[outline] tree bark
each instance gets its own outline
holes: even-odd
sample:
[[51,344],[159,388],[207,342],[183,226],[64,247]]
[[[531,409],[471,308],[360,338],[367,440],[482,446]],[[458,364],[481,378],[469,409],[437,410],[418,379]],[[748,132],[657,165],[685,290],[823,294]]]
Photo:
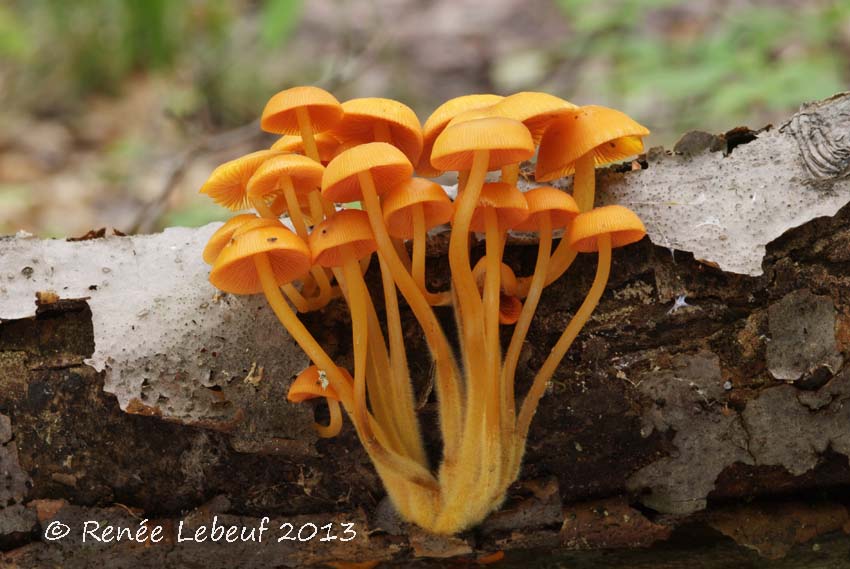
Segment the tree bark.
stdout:
[[[349,423],[335,440],[318,440],[313,431],[314,409],[285,402],[286,387],[307,361],[261,300],[217,295],[208,284],[199,252],[214,227],[135,237],[110,237],[80,242],[41,241],[21,236],[0,241],[0,507],[0,544],[9,567],[233,567],[307,566],[340,561],[383,561],[388,565],[455,557],[473,560],[504,550],[507,566],[528,567],[532,558],[585,568],[628,558],[630,567],[685,567],[685,555],[699,554],[709,568],[751,563],[756,555],[785,560],[794,568],[847,558],[850,423],[850,182],[850,97],[843,95],[807,107],[779,129],[729,131],[726,135],[688,134],[671,154],[656,148],[630,166],[611,168],[599,175],[601,201],[627,203],[645,218],[651,238],[614,252],[612,279],[594,316],[560,366],[533,422],[522,473],[503,508],[474,530],[446,540],[398,522]],[[596,258],[582,255],[565,277],[546,289],[520,361],[517,380],[520,397],[590,285]],[[350,367],[350,326],[346,307],[339,300],[320,313],[302,317],[337,362]],[[436,408],[429,394],[427,350],[410,312],[404,312],[405,339],[425,427],[436,425]],[[87,520],[137,529],[145,518],[147,528],[162,526],[163,541],[82,542]],[[262,542],[209,543],[177,539],[215,522],[247,529],[270,526]],[[429,279],[432,290],[448,287],[444,233],[430,239]],[[532,270],[536,248],[516,235],[505,249],[506,262],[523,275]],[[288,522],[305,536],[313,524],[343,538],[347,522],[353,524],[354,540],[279,540]],[[371,270],[368,284],[380,307],[380,278]],[[48,540],[58,523],[70,527],[68,538]],[[454,335],[451,310],[439,309],[444,328]],[[626,550],[605,556],[594,549]],[[435,454],[440,441],[428,440]]]

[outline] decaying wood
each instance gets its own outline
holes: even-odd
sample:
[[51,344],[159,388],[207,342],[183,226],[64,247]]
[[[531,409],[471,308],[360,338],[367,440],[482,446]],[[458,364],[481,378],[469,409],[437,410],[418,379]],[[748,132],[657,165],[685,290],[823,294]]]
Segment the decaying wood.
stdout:
[[[435,538],[397,521],[349,424],[336,440],[318,440],[312,431],[312,410],[283,401],[290,379],[306,361],[261,300],[217,296],[206,282],[199,250],[212,229],[169,231],[153,237],[110,237],[74,243],[12,238],[0,242],[0,532],[5,564],[12,567],[131,567],[268,567],[376,560],[403,565],[415,559],[438,567],[447,557],[471,560],[505,550],[505,566],[525,567],[540,556],[574,567],[603,567],[598,548],[632,549],[630,567],[682,567],[670,551],[701,555],[707,568],[749,563],[758,556],[793,560],[792,568],[847,557],[850,418],[850,217],[848,96],[810,105],[783,127],[740,138],[690,135],[672,155],[654,149],[634,172],[619,167],[600,176],[604,199],[640,205],[642,197],[666,193],[669,199],[643,206],[652,238],[615,252],[612,279],[599,308],[558,371],[534,421],[523,471],[504,508],[475,530],[451,539]],[[670,183],[677,178],[692,197],[714,186],[734,212],[762,200],[770,212],[791,193],[816,206],[782,220],[753,218],[742,224],[756,229],[725,234],[742,241],[770,227],[758,271],[725,272],[719,267],[751,267],[754,256],[735,257],[735,246],[713,257],[691,247],[694,216],[711,214],[713,206],[690,203],[678,228],[662,212],[680,196]],[[520,361],[519,390],[525,389],[593,279],[593,257],[587,256],[546,292]],[[213,522],[255,528],[266,515],[275,529],[282,524],[356,524],[356,540],[319,542],[270,541],[211,545],[176,541],[177,531]],[[350,332],[345,305],[338,302],[303,319],[341,365],[350,365]],[[137,529],[142,518],[165,528],[163,542],[81,543],[83,522],[93,520]],[[409,316],[406,340],[417,390],[426,391],[430,369],[423,340]],[[506,250],[507,262],[526,275],[533,267],[535,249],[517,238]],[[447,266],[438,234],[431,243],[431,287],[445,287]],[[44,535],[53,521],[69,525],[72,534],[52,542]],[[437,421],[432,400],[420,412],[427,426]],[[724,233],[717,226],[706,238],[722,245]],[[439,311],[447,330],[453,329],[451,312]],[[371,273],[370,289],[379,296],[379,279]],[[768,172],[778,189],[763,187]],[[725,208],[714,217],[725,227]]]

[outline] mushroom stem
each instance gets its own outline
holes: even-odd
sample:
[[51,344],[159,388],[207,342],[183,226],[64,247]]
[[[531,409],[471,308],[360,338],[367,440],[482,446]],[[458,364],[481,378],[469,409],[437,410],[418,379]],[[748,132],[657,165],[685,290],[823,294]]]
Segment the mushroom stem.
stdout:
[[390,345],[390,363],[392,374],[387,379],[392,395],[393,407],[396,411],[393,415],[400,436],[408,456],[425,465],[426,459],[421,437],[419,425],[414,409],[415,405],[405,348],[395,283],[386,261],[379,252],[378,257],[381,270],[382,283],[384,292],[387,327]]
[[496,209],[487,206],[484,211],[485,219],[486,253],[486,267],[483,299],[484,305],[486,353],[486,375],[487,385],[484,433],[495,433],[496,440],[486,438],[487,442],[496,443],[483,450],[483,473],[487,479],[484,487],[493,492],[501,477],[502,452],[501,448],[502,428],[500,374],[501,352],[499,333],[500,286],[501,266],[501,240]]
[[303,296],[301,292],[296,289],[290,282],[281,286],[282,291],[286,294],[287,298],[295,305],[297,311],[303,313],[311,311],[311,305],[309,300]]
[[548,383],[564,356],[598,304],[609,278],[611,262],[611,240],[610,233],[598,236],[598,264],[596,274],[591,287],[586,297],[546,359],[537,374],[522,405],[517,422],[517,437],[515,443],[517,447],[512,466],[512,471],[517,471],[531,420]]
[[457,201],[449,247],[449,256],[453,285],[453,294],[457,297],[456,313],[459,324],[465,373],[467,381],[466,411],[460,451],[462,461],[457,472],[441,478],[446,486],[442,509],[435,521],[435,532],[452,533],[459,527],[464,527],[472,512],[463,496],[471,492],[480,481],[482,470],[487,467],[486,458],[493,447],[494,441],[500,439],[500,434],[487,431],[482,421],[489,388],[485,350],[481,350],[481,341],[484,336],[484,321],[482,300],[470,266],[468,242],[471,219],[484,183],[489,162],[489,150],[474,150],[472,166],[464,191]]
[[296,117],[298,124],[305,152],[308,157],[317,162],[320,162],[319,154],[313,131],[312,124],[307,108],[299,107],[295,109],[296,113]]
[[503,166],[501,170],[501,181],[515,186],[517,185],[519,176],[520,164],[518,163],[514,163]]
[[[280,183],[283,192],[290,218],[297,233],[305,242],[308,240],[308,233],[306,223],[298,201],[292,181],[290,176],[282,176]],[[327,305],[332,297],[333,293],[330,282],[324,268],[314,265],[310,270],[310,274],[312,275],[319,287],[319,293],[317,297],[310,299],[309,303],[310,309],[317,310]]]
[[339,402],[329,398],[324,398],[327,403],[330,415],[330,420],[327,426],[316,423],[314,426],[320,438],[331,438],[338,435],[342,427],[342,415]]
[[439,486],[431,473],[421,465],[409,459],[387,451],[377,439],[382,435],[377,424],[374,433],[371,417],[367,417],[365,424],[361,424],[354,413],[354,395],[351,387],[330,357],[312,336],[284,299],[278,287],[267,254],[254,255],[254,261],[266,298],[281,323],[311,360],[326,372],[331,385],[352,417],[362,443],[372,459],[377,465],[394,473],[408,482],[435,491],[439,491]]
[[468,180],[469,174],[469,170],[462,170],[458,172],[458,179],[457,196],[459,197],[462,193],[466,186]]
[[273,213],[270,208],[263,199],[259,198],[255,198],[251,200],[251,204],[260,216],[264,218],[273,219],[278,219],[278,216]]
[[451,297],[450,293],[431,293],[426,287],[425,276],[427,234],[424,213],[424,207],[420,204],[415,204],[412,209],[413,232],[412,259],[412,276],[431,306],[439,306],[448,305],[451,301]]
[[[504,424],[508,427],[504,429],[504,442],[507,455],[505,459],[511,465],[513,461],[514,447],[513,441],[516,426],[515,375],[520,353],[544,287],[550,257],[552,238],[551,219],[550,214],[544,212],[540,218],[538,252],[534,271],[531,278],[527,296],[514,330],[504,361],[501,380]],[[507,468],[503,475],[510,475],[511,469]],[[503,479],[504,484],[510,484],[512,480]]]
[[573,196],[581,212],[584,212],[593,209],[595,196],[595,159],[592,151],[586,153],[577,159],[575,163],[575,171],[573,187]]
[[383,255],[394,281],[413,311],[422,328],[436,365],[436,380],[444,445],[444,461],[451,463],[455,462],[462,422],[462,396],[458,382],[458,374],[448,342],[432,309],[396,253],[384,222],[373,178],[369,170],[357,174],[363,195],[363,200],[378,247],[379,254]]

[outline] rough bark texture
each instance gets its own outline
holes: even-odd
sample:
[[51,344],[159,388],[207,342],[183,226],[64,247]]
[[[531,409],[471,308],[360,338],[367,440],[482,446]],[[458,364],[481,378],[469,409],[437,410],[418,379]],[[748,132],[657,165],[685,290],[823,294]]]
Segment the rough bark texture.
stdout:
[[[692,567],[695,554],[705,567],[756,567],[759,558],[782,559],[776,567],[843,566],[848,561],[850,531],[850,205],[830,217],[818,217],[768,243],[759,276],[735,275],[647,240],[614,253],[612,280],[590,323],[559,369],[535,419],[520,480],[503,508],[476,530],[451,539],[440,539],[399,523],[383,498],[382,487],[348,424],[340,437],[318,441],[311,430],[313,416],[305,407],[286,404],[282,394],[304,360],[260,300],[222,299],[203,308],[213,291],[199,288],[190,309],[199,317],[161,330],[166,347],[138,356],[153,342],[144,320],[154,318],[157,302],[172,314],[168,296],[153,296],[157,283],[145,281],[144,255],[159,255],[157,263],[174,266],[198,247],[210,230],[188,232],[183,249],[160,246],[178,233],[62,245],[63,257],[44,244],[37,260],[19,267],[16,263],[35,246],[30,240],[6,240],[0,261],[0,293],[16,316],[0,322],[0,546],[8,567],[295,567],[336,561],[380,560],[404,565],[417,558],[424,567],[450,556],[471,560],[506,551],[505,566],[528,567],[531,559],[552,563],[547,567]],[[793,190],[804,195],[847,193],[848,149],[847,130],[841,133],[806,110],[774,135],[778,170],[795,165]],[[547,289],[520,362],[518,389],[523,393],[594,276],[594,257],[580,258],[568,276]],[[91,277],[90,294],[80,294],[76,287],[89,273],[71,275],[65,264],[73,251],[82,267],[101,250],[114,251],[113,267],[120,274],[128,255],[138,267],[133,297],[114,296],[129,306],[147,294],[153,316],[132,312],[140,322],[125,329],[109,328],[110,314],[94,314],[118,278]],[[692,179],[693,160],[755,159],[737,145],[730,158],[712,150],[730,150],[741,134],[686,138],[675,155],[659,159],[666,184],[677,168],[683,180]],[[339,301],[321,313],[304,316],[311,330],[343,365],[350,365],[348,312]],[[250,528],[270,516],[272,529],[261,543],[198,543],[175,539],[211,521]],[[82,528],[87,519],[132,528],[162,526],[165,539],[157,543],[82,543]],[[334,524],[334,534],[344,538],[342,522],[353,522],[358,537],[344,543],[278,540],[281,524]],[[410,316],[406,337],[418,393],[426,393],[430,367],[423,341]],[[654,163],[633,175],[612,170],[600,178],[611,196],[651,186]],[[532,270],[535,250],[517,241],[506,250],[507,261],[522,275]],[[430,264],[432,286],[446,286],[447,263],[435,237]],[[52,521],[71,527],[71,535],[55,542],[45,538]],[[847,120],[847,97],[820,104],[833,107],[835,121]],[[435,405],[426,399],[420,414],[425,424],[434,424]],[[104,351],[110,333],[113,346],[126,346],[133,356]],[[43,293],[33,316],[25,299]],[[446,329],[453,330],[451,311],[440,310]],[[371,271],[370,290],[379,295],[379,278]],[[215,333],[204,327],[215,311]]]

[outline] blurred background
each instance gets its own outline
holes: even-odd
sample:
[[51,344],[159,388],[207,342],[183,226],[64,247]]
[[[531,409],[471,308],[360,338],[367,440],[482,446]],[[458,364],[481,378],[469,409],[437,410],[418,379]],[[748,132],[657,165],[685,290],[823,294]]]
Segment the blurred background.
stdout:
[[393,97],[412,107],[423,121],[443,100],[466,93],[542,90],[581,104],[597,103],[620,108],[653,130],[648,145],[671,145],[683,131],[693,128],[720,132],[742,124],[757,127],[781,120],[803,103],[846,89],[850,78],[850,3],[846,0],[347,0],[0,0],[0,235],[23,229],[41,236],[76,236],[103,225],[127,232],[152,232],[171,225],[197,226],[228,215],[196,192],[216,164],[270,144],[274,138],[259,131],[256,121],[267,99],[278,90],[299,84],[316,84],[330,90],[341,100],[363,96]]

